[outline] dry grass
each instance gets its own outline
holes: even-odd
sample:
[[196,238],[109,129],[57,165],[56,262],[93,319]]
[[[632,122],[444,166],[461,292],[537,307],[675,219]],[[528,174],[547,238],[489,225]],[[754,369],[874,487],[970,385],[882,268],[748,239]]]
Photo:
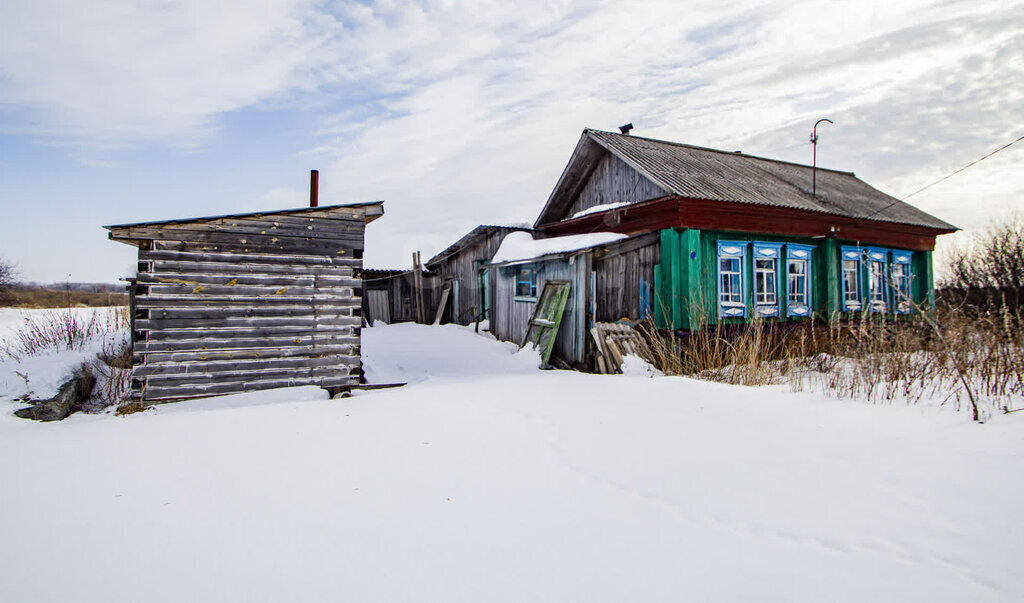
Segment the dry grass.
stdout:
[[127,293],[76,291],[70,291],[55,289],[32,289],[12,287],[7,293],[3,300],[2,306],[31,309],[83,307],[128,306],[128,297]]
[[121,416],[146,411],[149,407],[140,402],[134,401],[136,402],[128,402],[122,403],[117,406],[115,414]]
[[744,325],[711,327],[683,336],[658,331],[648,322],[639,326],[653,352],[655,367],[667,374],[678,374],[727,383],[749,385],[788,383],[794,390],[810,389],[843,398],[855,398],[875,401],[916,403],[928,398],[960,406],[977,398],[985,403],[987,412],[1012,408],[1024,394],[1024,338],[1018,325],[1024,324],[1024,315],[1014,314],[1005,306],[994,312],[941,305],[935,311],[894,318],[868,313],[856,318],[839,319],[838,315],[828,322],[810,320],[796,325],[756,319]]

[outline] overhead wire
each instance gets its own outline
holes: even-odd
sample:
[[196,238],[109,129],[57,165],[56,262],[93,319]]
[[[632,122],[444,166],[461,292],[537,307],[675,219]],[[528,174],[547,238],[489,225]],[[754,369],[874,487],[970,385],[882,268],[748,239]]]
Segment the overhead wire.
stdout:
[[872,213],[863,218],[870,218],[891,207],[952,177],[962,172],[988,158],[1024,140],[1024,134],[1014,140],[981,157],[929,184],[884,206]]

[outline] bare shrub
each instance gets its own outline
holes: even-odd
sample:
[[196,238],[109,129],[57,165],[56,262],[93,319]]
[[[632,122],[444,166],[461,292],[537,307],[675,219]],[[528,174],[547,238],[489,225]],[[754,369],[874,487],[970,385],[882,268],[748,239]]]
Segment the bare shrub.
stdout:
[[950,274],[940,284],[946,296],[955,301],[961,301],[973,307],[997,308],[1002,305],[1009,305],[1014,312],[1024,304],[1024,217],[1018,215],[1005,222],[992,226],[977,236],[967,248],[955,248],[947,258]]
[[97,335],[127,329],[129,325],[129,317],[126,309],[120,308],[114,311],[106,311],[94,310],[90,315],[74,311],[70,309],[27,315],[23,323],[12,336],[0,343],[0,352],[13,359],[71,350],[81,349]]

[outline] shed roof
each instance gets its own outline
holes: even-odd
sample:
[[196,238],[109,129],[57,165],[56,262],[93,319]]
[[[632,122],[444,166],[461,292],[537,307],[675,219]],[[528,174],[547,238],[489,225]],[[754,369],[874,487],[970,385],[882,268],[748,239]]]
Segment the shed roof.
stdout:
[[812,166],[678,143],[590,129],[585,129],[573,155],[539,216],[535,226],[560,220],[589,175],[589,170],[606,151],[613,154],[669,193],[680,197],[771,206],[824,213],[860,219],[906,224],[952,232],[956,227],[872,187],[849,172],[817,168],[815,197],[811,195]]
[[529,227],[519,226],[487,225],[479,225],[473,229],[454,243],[431,258],[425,263],[425,267],[432,270],[439,264],[462,249],[471,245],[476,238],[489,234],[494,231],[517,232],[521,231],[526,232],[533,232]]
[[356,208],[366,208],[367,210],[364,214],[364,223],[368,223],[383,215],[383,201],[374,201],[348,204],[339,204],[326,206],[297,208],[271,211],[252,212],[198,217],[111,225],[102,226],[108,230],[135,227],[144,227],[174,224],[197,223],[223,219],[248,218],[264,216],[302,215],[328,217],[333,213],[340,213],[333,210],[340,210]]

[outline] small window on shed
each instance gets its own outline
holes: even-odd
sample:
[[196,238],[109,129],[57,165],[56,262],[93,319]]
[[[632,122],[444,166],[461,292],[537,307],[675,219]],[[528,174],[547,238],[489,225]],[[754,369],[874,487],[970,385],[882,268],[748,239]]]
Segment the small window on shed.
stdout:
[[536,272],[531,266],[517,269],[516,276],[516,297],[525,298],[536,298],[537,292]]

